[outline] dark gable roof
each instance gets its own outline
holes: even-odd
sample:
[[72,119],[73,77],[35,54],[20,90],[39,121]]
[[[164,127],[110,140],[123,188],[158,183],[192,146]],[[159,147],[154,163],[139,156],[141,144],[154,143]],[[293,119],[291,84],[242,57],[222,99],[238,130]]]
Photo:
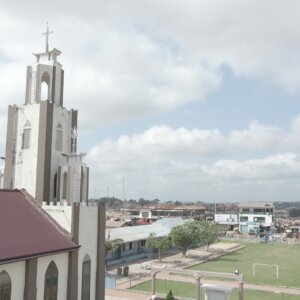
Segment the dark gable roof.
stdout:
[[31,257],[68,251],[79,247],[76,243],[72,242],[67,235],[57,223],[24,192],[17,190],[0,190],[0,263],[23,259]]

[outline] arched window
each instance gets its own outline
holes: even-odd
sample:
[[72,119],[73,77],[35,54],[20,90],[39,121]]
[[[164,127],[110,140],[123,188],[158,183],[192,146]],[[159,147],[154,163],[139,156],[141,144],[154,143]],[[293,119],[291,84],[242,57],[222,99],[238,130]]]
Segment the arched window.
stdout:
[[58,197],[57,196],[57,173],[55,173],[54,179],[53,194],[54,198]]
[[22,137],[22,149],[28,149],[30,148],[31,138],[31,123],[27,120],[25,123],[23,132]]
[[90,286],[91,268],[91,262],[90,258],[88,254],[86,254],[83,261],[82,266],[82,285],[81,300],[90,300]]
[[58,151],[62,151],[63,134],[63,131],[61,123],[58,123],[56,130],[56,150]]
[[42,101],[47,100],[49,100],[49,90],[50,78],[48,73],[46,72],[42,75],[41,84],[41,99]]
[[1,273],[0,271],[0,300],[11,300],[11,280],[7,272],[6,271],[2,271]]
[[58,270],[56,265],[54,261],[51,261],[47,269],[45,276],[44,296],[44,300],[57,300],[58,282]]
[[63,193],[62,197],[63,199],[67,199],[67,172],[64,172],[63,179]]
[[80,181],[80,200],[82,201],[84,198],[84,174],[82,171]]

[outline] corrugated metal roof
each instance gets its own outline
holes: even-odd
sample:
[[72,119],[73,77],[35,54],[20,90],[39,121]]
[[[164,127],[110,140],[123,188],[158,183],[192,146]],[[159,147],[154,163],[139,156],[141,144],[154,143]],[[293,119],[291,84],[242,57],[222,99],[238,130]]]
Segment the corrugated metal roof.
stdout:
[[67,237],[67,233],[44,211],[31,199],[22,192],[18,190],[0,190],[0,263],[37,256],[72,250],[80,247]]
[[[127,227],[108,229],[106,229],[106,239],[108,239],[108,235],[110,240],[117,239],[122,239],[126,242],[130,242],[147,239],[150,233],[155,233],[157,237],[167,236],[170,232],[173,227],[179,225],[191,220],[184,220],[180,218],[163,218],[151,225],[144,225]],[[157,223],[160,222],[160,224]]]
[[168,218],[162,218],[156,221],[155,224],[160,225],[162,225],[171,228],[178,225],[181,225],[188,221],[191,221],[191,219],[174,218],[170,217]]
[[238,206],[240,208],[269,208],[273,207],[273,204],[272,203],[268,203],[252,202],[247,202],[243,203],[239,203]]

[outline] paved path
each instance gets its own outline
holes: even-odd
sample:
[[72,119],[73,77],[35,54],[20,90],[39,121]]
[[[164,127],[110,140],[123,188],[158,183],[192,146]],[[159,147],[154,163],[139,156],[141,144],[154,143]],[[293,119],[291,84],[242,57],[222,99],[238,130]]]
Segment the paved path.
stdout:
[[[129,266],[130,272],[134,272],[137,276],[132,278],[121,277],[117,281],[117,290],[106,290],[106,300],[124,300],[135,299],[139,300],[150,299],[149,294],[126,290],[135,285],[151,280],[151,267],[159,268],[165,266],[172,268],[182,269],[208,260],[239,249],[238,244],[230,247],[229,244],[221,244],[216,246],[214,250],[220,249],[222,253],[218,253],[213,254],[202,249],[190,250],[187,258],[182,258],[180,253],[166,257],[165,257],[161,263],[156,260],[149,261],[141,263],[134,263]],[[262,285],[248,284],[244,284],[244,289],[247,289],[264,291],[281,293],[295,295],[300,295],[300,288],[293,288],[277,286]],[[182,282],[196,283],[194,278],[175,274],[169,274],[165,272],[157,273],[157,278]],[[238,284],[234,282],[213,280],[204,279],[200,282],[219,285],[225,285],[238,287]],[[142,276],[138,276],[139,273]]]
[[106,289],[105,294],[105,300],[147,300],[150,298],[149,294],[145,294],[131,291],[121,290],[116,290]]

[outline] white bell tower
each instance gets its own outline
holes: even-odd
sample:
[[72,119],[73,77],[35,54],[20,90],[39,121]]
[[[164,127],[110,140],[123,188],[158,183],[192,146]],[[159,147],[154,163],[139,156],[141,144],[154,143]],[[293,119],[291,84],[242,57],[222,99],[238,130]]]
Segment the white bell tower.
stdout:
[[[18,106],[9,106],[6,145],[4,180],[4,188],[25,188],[40,204],[44,201],[56,203],[62,201],[72,202],[87,201],[88,197],[88,168],[82,161],[83,154],[79,155],[81,159],[77,159],[76,168],[81,171],[75,176],[79,187],[75,197],[71,191],[75,191],[73,176],[76,172],[71,172],[70,156],[77,156],[76,152],[77,136],[74,140],[74,131],[77,127],[77,110],[67,110],[63,105],[64,72],[61,65],[56,58],[62,53],[55,48],[49,51],[48,38],[50,33],[48,25],[44,34],[46,38],[45,52],[34,54],[37,62],[27,67],[26,89],[25,104]],[[62,173],[66,166],[69,171]]]

